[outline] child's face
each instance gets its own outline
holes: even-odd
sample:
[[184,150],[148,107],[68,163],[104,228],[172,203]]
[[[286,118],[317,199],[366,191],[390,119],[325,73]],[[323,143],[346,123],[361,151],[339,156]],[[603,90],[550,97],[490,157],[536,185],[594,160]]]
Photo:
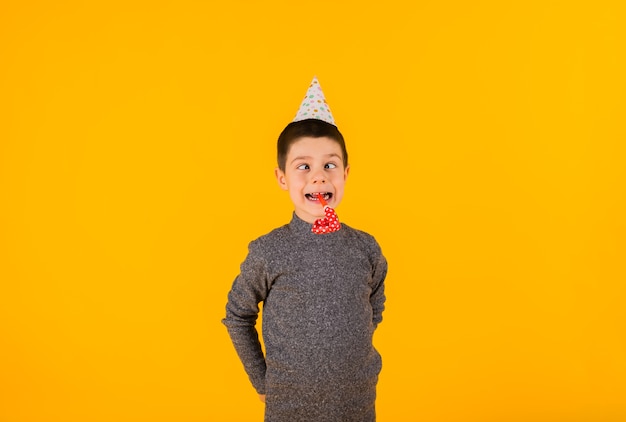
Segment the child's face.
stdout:
[[314,138],[310,137],[303,137],[293,143],[288,152],[284,172],[277,168],[276,173],[277,180],[281,188],[288,191],[295,208],[296,215],[303,220],[312,224],[318,219],[325,216],[323,206],[314,194],[320,193],[324,194],[325,199],[330,207],[336,208],[342,199],[345,185],[350,167],[344,168],[341,148],[337,142],[327,137]]

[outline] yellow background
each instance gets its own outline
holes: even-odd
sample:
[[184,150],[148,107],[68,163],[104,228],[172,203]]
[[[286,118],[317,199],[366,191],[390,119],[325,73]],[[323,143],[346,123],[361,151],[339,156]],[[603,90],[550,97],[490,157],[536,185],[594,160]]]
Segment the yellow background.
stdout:
[[626,15],[623,1],[313,1],[3,1],[0,7],[0,416],[2,422],[260,421],[263,411],[221,324],[227,293],[252,239],[291,219],[291,204],[273,178],[275,139],[293,117],[312,76],[317,75],[350,150],[352,169],[339,215],[343,221],[376,235],[389,261],[388,308],[375,340],[385,360],[377,401],[379,421],[475,422],[610,422],[626,420],[626,82]]

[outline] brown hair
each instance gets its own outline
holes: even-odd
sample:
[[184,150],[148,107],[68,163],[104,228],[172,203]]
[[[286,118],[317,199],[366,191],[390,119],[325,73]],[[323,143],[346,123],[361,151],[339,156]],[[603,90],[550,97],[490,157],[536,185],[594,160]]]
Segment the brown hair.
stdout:
[[287,155],[292,144],[302,137],[311,137],[315,138],[326,137],[332,139],[338,143],[342,151],[344,168],[348,167],[348,154],[343,136],[334,125],[318,119],[307,119],[290,123],[281,133],[278,139],[277,146],[277,156],[278,166],[280,170],[285,171]]

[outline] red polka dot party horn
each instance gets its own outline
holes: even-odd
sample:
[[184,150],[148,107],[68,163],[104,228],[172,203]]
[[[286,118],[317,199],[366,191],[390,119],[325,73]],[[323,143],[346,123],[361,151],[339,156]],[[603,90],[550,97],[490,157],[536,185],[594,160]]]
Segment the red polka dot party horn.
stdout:
[[341,226],[339,222],[338,218],[333,208],[329,207],[323,197],[323,195],[318,193],[317,197],[324,209],[326,217],[324,218],[317,219],[313,225],[312,232],[316,234],[324,234],[334,232],[339,230]]

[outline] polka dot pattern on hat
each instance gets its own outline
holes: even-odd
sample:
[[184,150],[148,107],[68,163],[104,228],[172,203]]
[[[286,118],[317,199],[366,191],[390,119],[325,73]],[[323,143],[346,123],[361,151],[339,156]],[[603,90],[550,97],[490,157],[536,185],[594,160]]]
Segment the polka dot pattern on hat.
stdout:
[[335,125],[335,122],[320,85],[316,77],[314,77],[301,104],[296,116],[293,121],[295,122],[307,119],[319,119],[331,124]]
[[330,233],[338,231],[341,227],[336,213],[333,208],[326,206],[324,210],[326,217],[322,219],[317,219],[314,224],[311,231],[316,234],[323,234]]

